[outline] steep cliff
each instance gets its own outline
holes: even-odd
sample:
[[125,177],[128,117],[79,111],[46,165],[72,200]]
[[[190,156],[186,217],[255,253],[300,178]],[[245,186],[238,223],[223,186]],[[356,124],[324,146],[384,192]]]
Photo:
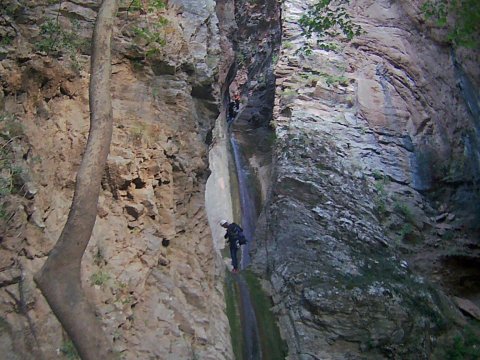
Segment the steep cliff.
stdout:
[[[479,262],[478,161],[478,115],[471,111],[466,88],[478,89],[478,53],[465,51],[452,56],[452,49],[441,40],[440,31],[425,23],[417,2],[352,1],[349,9],[365,32],[351,42],[337,41],[336,51],[315,50],[308,55],[299,50],[307,39],[302,36],[298,21],[311,2],[291,1],[282,2],[282,48],[276,68],[277,84],[273,121],[276,137],[273,163],[274,175],[268,202],[262,214],[255,238],[256,247],[252,257],[255,269],[270,281],[274,305],[292,359],[443,358],[455,332],[465,326],[479,304],[478,269]],[[471,305],[470,315],[465,318],[453,300],[465,311],[465,302]],[[478,90],[469,92],[478,97]]]
[[[452,52],[441,29],[424,20],[417,1],[351,1],[350,10],[365,32],[349,43],[339,41],[335,52],[315,50],[309,55],[297,51],[305,41],[297,22],[311,1],[171,0],[167,1],[123,1],[116,21],[112,91],[115,123],[111,151],[105,171],[95,230],[83,260],[83,284],[119,354],[126,359],[233,359],[223,296],[224,263],[219,252],[224,245],[218,219],[237,216],[237,194],[224,109],[230,92],[241,92],[240,113],[231,128],[251,171],[249,181],[256,198],[254,211],[262,213],[252,245],[252,268],[265,279],[264,286],[270,292],[290,359],[324,359],[443,358],[455,334],[479,311],[479,226],[478,53],[465,50]],[[71,202],[76,173],[88,134],[88,81],[89,41],[99,1],[12,0],[2,2],[0,21],[0,143],[1,149],[0,348],[8,359],[46,359],[72,355],[72,346],[32,280],[60,234]],[[282,5],[282,30],[278,21]]]
[[[148,2],[150,7],[140,8],[139,2],[123,1],[116,21],[112,83],[114,130],[112,146],[104,176],[94,232],[82,262],[84,286],[118,352],[126,359],[160,358],[165,359],[229,359],[232,355],[223,297],[223,262],[213,243],[204,206],[205,187],[208,174],[208,147],[212,140],[211,132],[221,108],[221,91],[229,64],[221,49],[228,46],[228,39],[221,39],[214,1],[180,1]],[[62,229],[71,201],[76,172],[88,134],[88,87],[89,43],[99,1],[9,1],[2,5],[1,24],[2,43],[0,48],[2,159],[2,235],[0,248],[1,348],[8,359],[56,358],[58,352],[69,353],[72,347],[32,280],[32,275],[40,268]]]

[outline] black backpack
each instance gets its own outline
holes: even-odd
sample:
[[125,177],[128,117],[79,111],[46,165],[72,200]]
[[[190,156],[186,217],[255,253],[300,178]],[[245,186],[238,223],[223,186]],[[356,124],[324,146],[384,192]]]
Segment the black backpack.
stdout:
[[232,234],[235,240],[239,242],[240,245],[244,245],[248,242],[247,241],[243,232],[243,229],[239,226],[235,224],[237,226],[234,226],[232,230]]

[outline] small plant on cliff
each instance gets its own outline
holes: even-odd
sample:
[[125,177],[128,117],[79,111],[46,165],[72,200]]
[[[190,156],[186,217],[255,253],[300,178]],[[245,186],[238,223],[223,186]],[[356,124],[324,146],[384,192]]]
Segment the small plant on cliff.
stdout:
[[[311,6],[307,13],[300,18],[299,24],[301,25],[303,34],[307,39],[311,39],[313,35],[316,35],[316,42],[319,48],[325,50],[335,50],[336,46],[330,40],[340,37],[348,41],[352,40],[356,36],[362,34],[362,28],[353,22],[347,10],[349,4],[349,0],[317,0],[315,4]],[[310,54],[312,50],[311,44],[307,43],[302,47],[306,54]]]
[[160,51],[161,47],[165,46],[166,42],[165,34],[162,30],[163,22],[157,24],[151,25],[143,28],[141,27],[135,27],[133,31],[138,38],[143,39],[146,43],[147,50],[146,53],[146,57],[151,56],[156,53]]
[[279,59],[279,58],[278,54],[274,54],[272,57],[272,63],[273,65],[277,64],[277,63]]
[[146,125],[140,122],[137,122],[130,130],[129,137],[131,141],[137,141],[135,142],[141,141],[144,137],[146,130]]
[[149,2],[148,0],[147,11],[152,12],[158,10],[164,9],[166,6],[165,1],[161,0],[150,0]]
[[243,53],[239,52],[238,54],[237,52],[237,61],[240,68],[244,67],[245,63],[245,57]]
[[457,335],[453,340],[453,344],[446,351],[446,360],[471,360],[480,358],[480,339],[478,335],[478,329],[476,330],[471,326],[467,326],[461,335]]
[[431,19],[435,21],[438,26],[447,28],[449,31],[447,40],[456,46],[461,46],[471,48],[478,48],[480,45],[480,1],[476,0],[428,0],[423,4],[421,8],[426,19]]
[[69,360],[79,360],[80,358],[71,340],[66,340],[62,345],[60,349],[60,352]]
[[42,51],[52,56],[59,57],[65,53],[70,58],[73,69],[78,71],[80,67],[78,60],[78,55],[84,48],[85,50],[88,41],[79,37],[78,33],[80,29],[80,23],[76,20],[72,20],[72,30],[66,30],[61,27],[58,22],[51,19],[49,19],[40,26],[40,33],[41,39],[37,42],[35,46],[38,51]]
[[390,179],[377,170],[373,170],[373,175],[376,181],[374,187],[375,187],[376,195],[374,201],[375,206],[375,210],[381,221],[386,218],[388,212],[387,205],[388,195],[386,190],[384,186],[390,183]]
[[101,286],[105,284],[110,280],[110,276],[107,272],[100,270],[91,275],[90,279],[93,285],[96,285]]
[[403,240],[409,240],[412,235],[414,231],[412,224],[408,223],[405,223],[400,230],[400,239]]
[[149,13],[156,12],[154,11],[165,9],[166,5],[164,0],[150,0],[146,1],[138,0],[130,0],[132,1],[127,0],[126,3],[129,3],[128,8],[128,10],[139,11],[145,13]]
[[145,1],[135,0],[130,3],[129,9],[138,10],[142,13],[147,14],[154,14],[154,21],[151,16],[145,16],[146,21],[139,26],[133,27],[133,32],[137,40],[143,41],[145,48],[145,56],[146,58],[154,56],[160,52],[161,48],[165,46],[167,42],[166,37],[167,31],[165,28],[169,21],[163,16],[159,15],[159,11],[164,10],[166,6],[165,2],[160,0],[155,0]]
[[0,41],[0,46],[7,46],[12,44],[13,40],[13,38],[7,35],[3,37]]
[[9,214],[3,202],[4,198],[15,191],[15,180],[24,170],[15,163],[15,159],[13,147],[15,141],[22,137],[23,133],[23,128],[20,122],[13,115],[6,113],[2,113],[0,116],[0,202],[0,219],[7,221]]
[[325,78],[326,83],[329,87],[332,86],[336,87],[339,85],[343,86],[347,86],[349,82],[349,79],[343,75],[334,75],[326,73],[321,73],[320,75]]
[[401,214],[408,223],[413,224],[415,223],[414,218],[414,216],[409,206],[403,203],[396,201],[394,209]]
[[296,96],[297,95],[297,91],[293,89],[289,88],[282,89],[281,96],[288,98],[292,98]]

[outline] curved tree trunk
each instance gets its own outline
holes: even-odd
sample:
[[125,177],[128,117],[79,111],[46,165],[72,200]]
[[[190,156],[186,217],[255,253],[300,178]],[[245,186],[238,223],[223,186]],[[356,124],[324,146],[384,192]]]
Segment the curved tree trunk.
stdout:
[[43,267],[35,276],[36,282],[57,317],[70,337],[83,360],[114,359],[112,344],[102,330],[101,321],[96,317],[94,308],[88,302],[81,285],[81,259],[91,236],[97,213],[97,205],[101,180],[109,150],[112,133],[112,113],[110,89],[111,65],[111,38],[114,18],[118,7],[118,0],[104,0],[99,10],[93,36],[89,95],[90,113],[90,130],[85,152],[77,175],[74,196],[66,224],[56,244]]

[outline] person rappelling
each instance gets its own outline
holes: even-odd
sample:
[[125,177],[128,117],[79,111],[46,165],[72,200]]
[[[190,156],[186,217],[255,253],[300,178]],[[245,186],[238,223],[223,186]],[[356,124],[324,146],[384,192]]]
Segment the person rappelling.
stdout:
[[229,243],[230,252],[232,263],[232,268],[233,266],[232,272],[237,274],[239,270],[238,267],[238,263],[237,252],[241,245],[245,245],[247,241],[243,233],[243,229],[239,225],[234,222],[230,223],[226,220],[221,220],[219,224],[227,230],[223,238],[227,239],[227,243]]

